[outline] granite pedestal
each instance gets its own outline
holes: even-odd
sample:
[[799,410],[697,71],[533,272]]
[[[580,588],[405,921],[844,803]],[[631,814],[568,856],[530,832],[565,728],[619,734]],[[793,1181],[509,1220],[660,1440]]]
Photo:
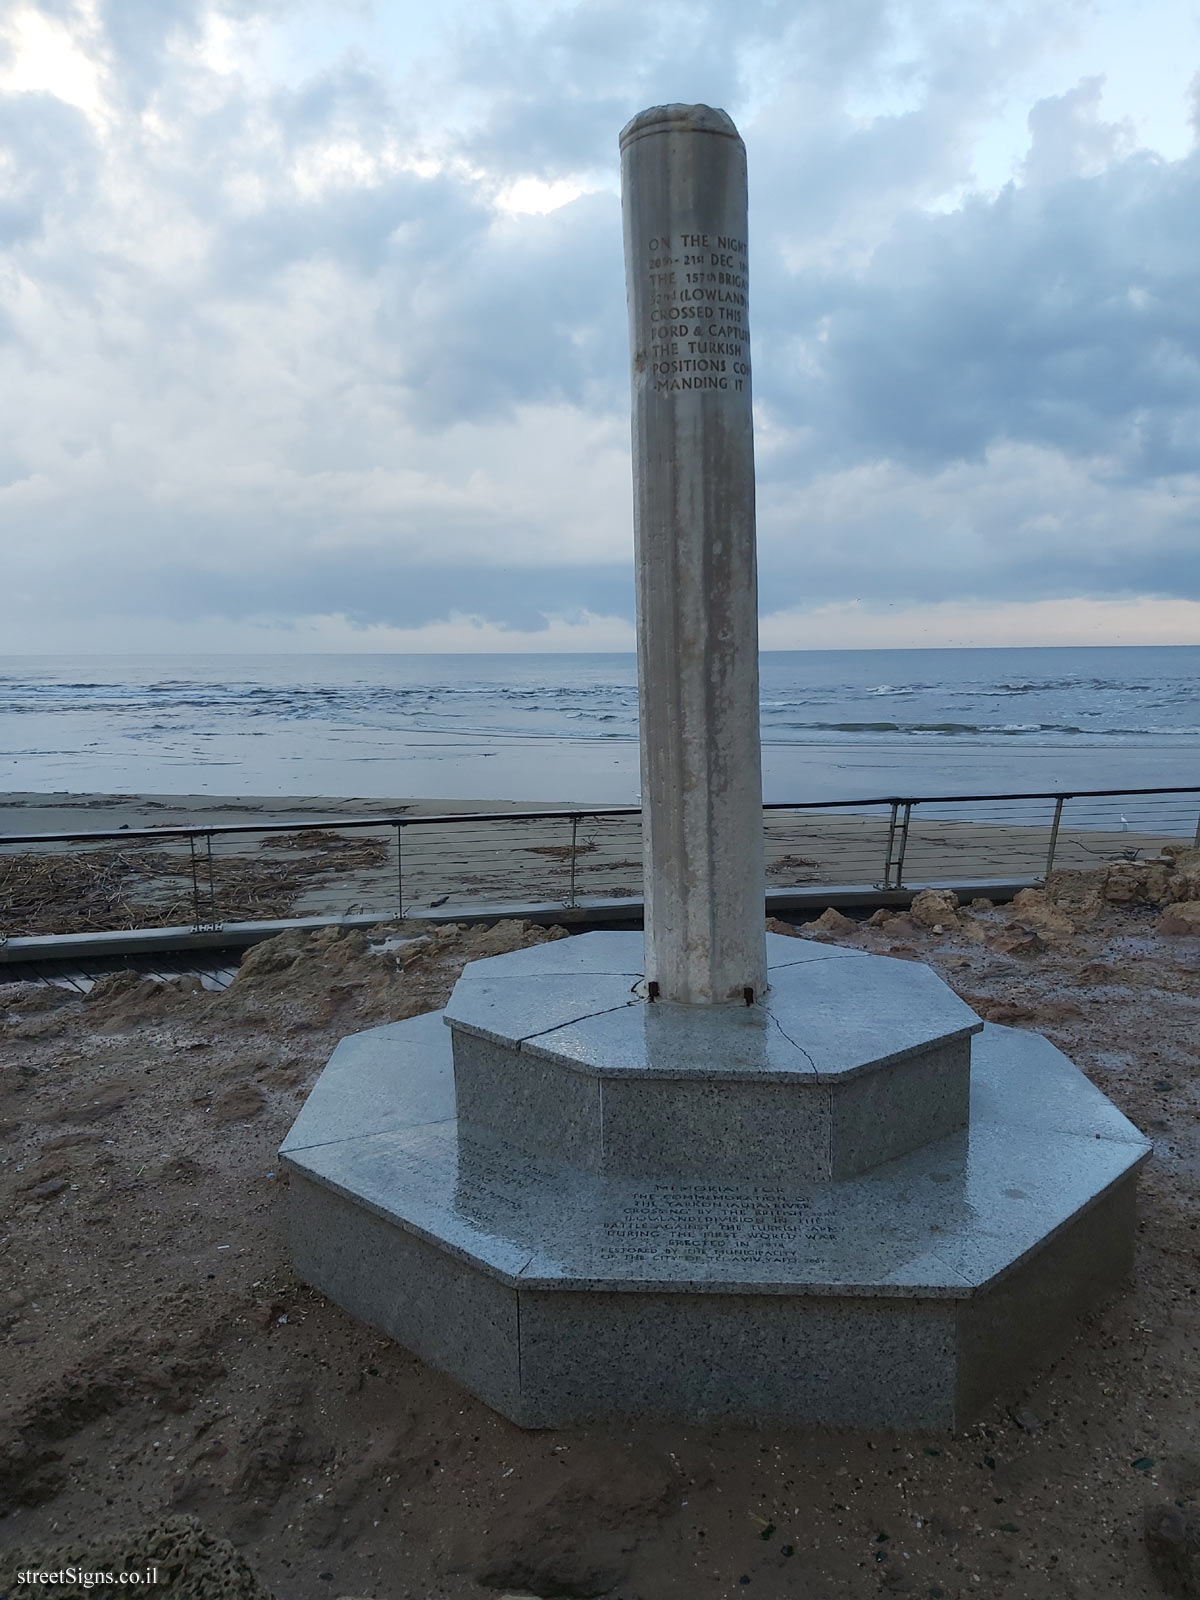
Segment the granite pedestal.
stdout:
[[594,933],[479,962],[467,967],[445,1011],[366,1031],[340,1043],[285,1142],[294,1259],[302,1277],[527,1427],[549,1427],[620,1414],[952,1428],[1067,1337],[1078,1314],[1119,1286],[1131,1263],[1135,1179],[1149,1143],[1056,1048],[1038,1035],[983,1024],[926,967],[801,940],[767,937],[769,990],[758,1005],[699,1009],[653,1001],[644,993],[641,934]]

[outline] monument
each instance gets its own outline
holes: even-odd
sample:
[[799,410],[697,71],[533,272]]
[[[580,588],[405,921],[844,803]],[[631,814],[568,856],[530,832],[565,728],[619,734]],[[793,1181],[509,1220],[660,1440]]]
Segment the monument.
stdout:
[[444,1011],[359,1033],[339,1044],[285,1141],[293,1260],[306,1280],[527,1427],[633,1414],[908,1427],[955,1427],[1069,1333],[1077,1314],[1118,1285],[1130,1266],[1136,1177],[1148,1143],[1057,1049],[1037,1035],[983,1024],[928,967],[764,932],[745,151],[730,118],[710,107],[673,105],[642,112],[621,134],[632,362],[646,933],[594,932],[469,964]]

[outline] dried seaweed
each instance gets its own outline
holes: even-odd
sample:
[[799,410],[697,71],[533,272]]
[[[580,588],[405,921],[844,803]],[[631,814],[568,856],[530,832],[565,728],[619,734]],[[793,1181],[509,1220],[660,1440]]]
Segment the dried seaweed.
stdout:
[[[387,843],[377,838],[352,839],[307,829],[302,834],[273,836],[267,843],[298,852],[290,859],[278,861],[232,854],[197,855],[197,890],[189,853],[177,850],[114,848],[0,856],[0,933],[11,936],[186,925],[286,917],[302,892],[318,881],[343,873],[379,867],[387,861]],[[308,847],[280,842],[304,837]]]

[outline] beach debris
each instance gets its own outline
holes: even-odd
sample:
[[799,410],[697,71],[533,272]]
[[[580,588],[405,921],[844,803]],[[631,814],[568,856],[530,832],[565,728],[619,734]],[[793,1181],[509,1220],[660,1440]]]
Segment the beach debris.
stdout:
[[786,878],[789,884],[795,884],[813,881],[821,868],[821,863],[814,858],[795,854],[784,854],[768,862],[766,866],[766,875],[771,878]]
[[157,848],[101,848],[38,854],[31,851],[0,857],[0,923],[10,936],[127,928],[193,925],[198,914],[226,922],[289,916],[301,894],[330,877],[381,867],[389,855],[386,841],[374,836],[346,838],[333,831],[302,829],[292,834],[274,834],[263,840],[260,849],[288,853],[291,859],[271,860],[244,854],[217,854],[204,859],[199,876],[199,906],[194,893],[191,854],[186,844]]

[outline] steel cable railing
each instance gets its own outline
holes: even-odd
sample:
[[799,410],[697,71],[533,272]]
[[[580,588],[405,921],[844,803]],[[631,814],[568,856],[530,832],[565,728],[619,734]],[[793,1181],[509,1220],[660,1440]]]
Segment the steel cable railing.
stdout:
[[[637,901],[642,894],[641,813],[636,807],[543,810],[289,820],[0,836],[0,935],[185,925],[211,932],[229,924],[303,916],[369,914],[385,919],[428,912]],[[1200,790],[1192,787],[772,803],[763,808],[767,889],[866,888],[894,891],[945,882],[1040,881],[1054,869],[1081,869],[1158,852],[1164,844],[1200,846]]]

